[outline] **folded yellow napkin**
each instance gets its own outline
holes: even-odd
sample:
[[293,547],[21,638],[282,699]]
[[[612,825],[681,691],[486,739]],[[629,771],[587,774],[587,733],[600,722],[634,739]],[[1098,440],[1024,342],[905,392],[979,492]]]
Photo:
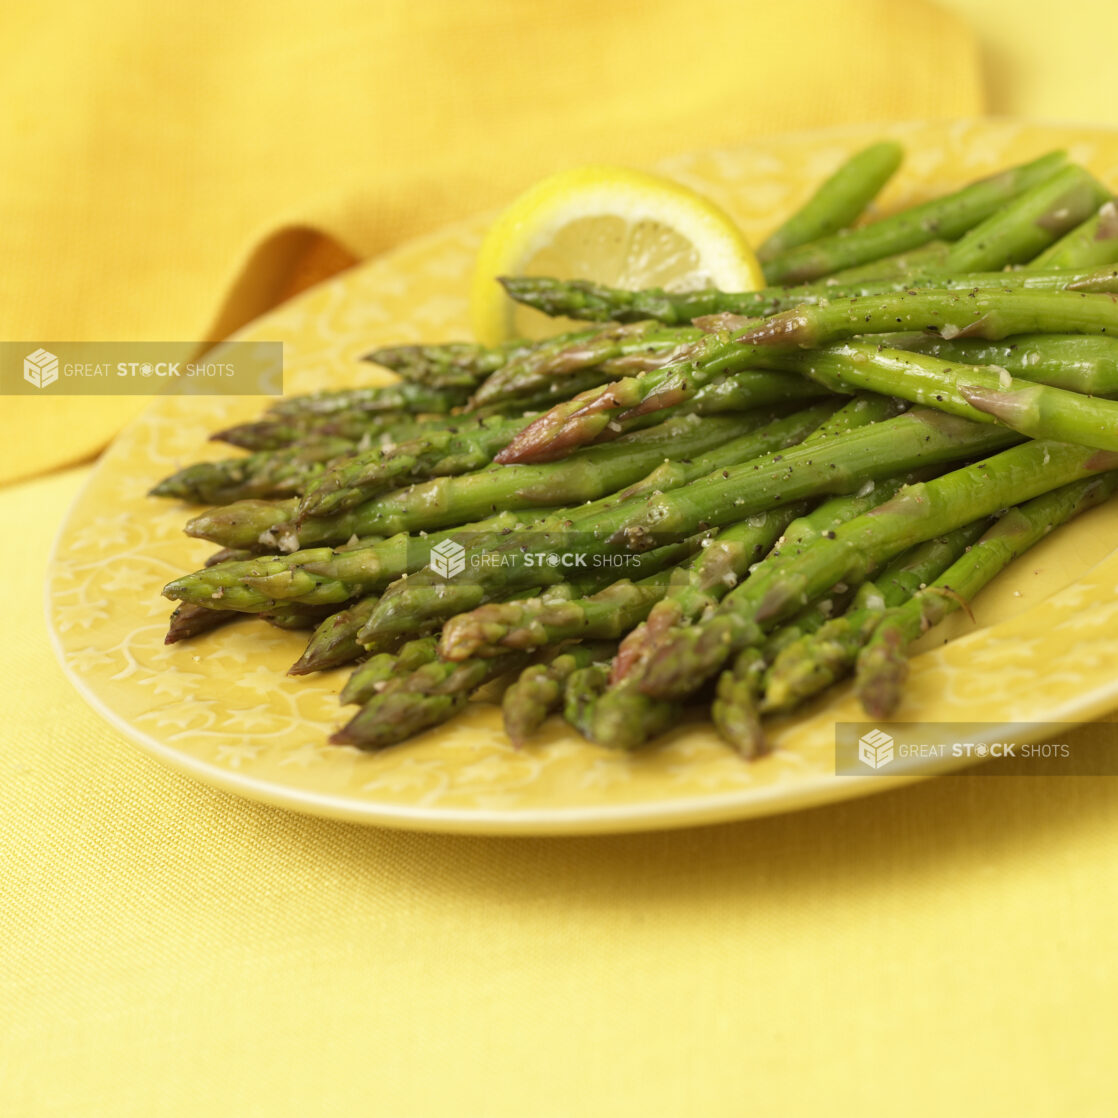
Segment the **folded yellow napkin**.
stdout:
[[[963,116],[982,110],[975,42],[959,18],[924,0],[801,0],[793,6],[737,0],[646,0],[638,6],[587,0],[490,0],[486,3],[340,0],[317,4],[255,0],[159,7],[127,0],[88,7],[49,0],[0,15],[0,145],[8,171],[0,179],[0,337],[43,344],[53,340],[220,338],[311,282],[444,222],[504,202],[534,179],[564,166],[599,159],[636,165],[679,150],[743,143],[752,135],[864,120]],[[0,482],[88,457],[143,401],[6,399],[0,414]]]

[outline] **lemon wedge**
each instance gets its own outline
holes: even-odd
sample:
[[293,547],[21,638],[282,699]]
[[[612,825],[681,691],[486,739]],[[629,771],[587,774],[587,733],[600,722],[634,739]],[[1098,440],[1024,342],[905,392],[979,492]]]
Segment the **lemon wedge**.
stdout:
[[764,285],[760,265],[745,238],[726,213],[709,200],[673,180],[630,169],[595,165],[566,170],[540,181],[515,200],[490,228],[478,255],[471,286],[471,320],[478,340],[489,345],[516,337],[543,337],[572,327],[568,320],[549,318],[535,310],[515,304],[496,281],[501,275],[537,275],[584,279],[628,289],[655,287],[684,292],[710,286],[731,291],[750,291]]

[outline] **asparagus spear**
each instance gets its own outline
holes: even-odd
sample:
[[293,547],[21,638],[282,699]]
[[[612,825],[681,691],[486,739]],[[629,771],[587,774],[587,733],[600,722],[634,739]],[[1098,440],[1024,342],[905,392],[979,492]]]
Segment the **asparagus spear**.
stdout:
[[624,324],[613,323],[605,328],[549,339],[525,351],[485,380],[474,395],[474,406],[482,406],[519,399],[563,383],[572,374],[595,368],[602,369],[601,381],[612,379],[630,364],[646,364],[652,368],[667,360],[678,346],[695,340],[700,335],[696,329],[672,330],[653,320],[648,319]]
[[389,681],[386,687],[368,700],[345,726],[331,737],[331,743],[355,745],[364,750],[377,750],[406,739],[447,720],[467,703],[470,693],[485,683],[512,669],[520,670],[529,657],[511,657],[503,660],[480,660],[454,664],[433,660],[401,678]]
[[840,281],[839,275],[816,283],[791,287],[771,287],[752,292],[725,292],[709,289],[681,294],[655,289],[627,291],[579,280],[561,280],[544,277],[516,277],[502,281],[515,299],[548,313],[588,319],[642,324],[653,318],[666,325],[648,336],[661,364],[671,357],[670,343],[681,345],[697,340],[698,333],[682,324],[722,314],[762,317],[807,304],[907,291],[914,287],[941,290],[1006,289],[1115,291],[1118,287],[1118,277],[1110,261],[1087,263],[1079,267],[1051,267],[1016,271],[973,271],[960,274],[946,271],[946,261],[928,259],[924,268],[888,276],[876,275]]
[[172,612],[164,640],[164,644],[173,644],[215,629],[244,615],[234,611],[213,609],[193,603],[181,602]]
[[230,549],[239,549],[276,551],[280,549],[281,536],[290,530],[298,501],[293,498],[285,500],[241,500],[226,506],[219,506],[206,510],[187,522],[185,529],[187,535],[212,541]]
[[363,360],[383,366],[395,372],[406,381],[432,388],[472,388],[509,361],[523,354],[529,347],[529,343],[517,340],[490,347],[463,342],[434,345],[401,345],[378,348],[365,355]]
[[[835,391],[858,389],[890,393],[907,400],[976,421],[998,421],[1030,437],[1050,438],[1118,451],[1118,403],[1011,377],[1007,371],[949,363],[934,357],[881,347],[867,342],[849,342],[817,350],[793,352],[777,359],[778,363]],[[1036,377],[1043,379],[1044,367],[1034,369]]]
[[[1111,472],[1066,484],[1009,509],[972,548],[930,585],[885,615],[857,659],[857,692],[868,714],[875,718],[889,718],[897,708],[907,673],[907,649],[911,642],[969,600],[1014,559],[1059,526],[1085,510],[1105,502],[1118,488],[1118,473]],[[1030,495],[1035,489],[1013,495],[1015,499]]]
[[1080,479],[1118,467],[1118,455],[1047,440],[1030,441],[928,482],[906,487],[888,503],[837,528],[833,536],[817,540],[812,547],[756,573],[724,601],[716,614],[705,623],[678,631],[674,639],[661,648],[641,679],[641,690],[656,697],[680,698],[699,688],[733,654],[761,640],[765,630],[837,582],[863,581],[865,573],[905,548],[994,513],[1014,500],[1028,499]]
[[851,224],[873,200],[899,167],[903,157],[903,148],[896,141],[882,141],[866,148],[845,160],[835,173],[825,180],[803,206],[762,242],[757,251],[759,261],[768,261],[790,249],[835,233]]
[[220,505],[246,499],[284,497],[299,493],[330,464],[353,452],[353,444],[347,440],[332,438],[304,442],[281,450],[260,452],[244,457],[191,464],[166,477],[150,490],[149,496],[172,497],[197,503]]
[[[321,438],[345,439],[357,444],[355,449],[367,449],[377,443],[393,443],[427,434],[461,422],[460,418],[444,407],[440,413],[397,410],[367,412],[357,404],[349,409],[342,400],[338,410],[332,412],[283,415],[266,414],[264,419],[233,426],[209,436],[214,441],[222,441],[250,450],[278,450],[308,439]],[[559,396],[584,391],[601,384],[613,375],[596,369],[570,372],[565,377],[551,381],[542,380],[534,391],[526,390],[512,399],[490,405],[471,407],[469,413],[474,420],[501,415],[523,415],[536,408],[552,406]],[[636,368],[644,367],[634,356]]]
[[341,691],[339,698],[343,704],[362,705],[387,686],[392,680],[401,680],[423,666],[437,659],[437,637],[427,636],[405,643],[397,653],[381,653],[374,655],[356,668]]
[[881,340],[890,346],[969,365],[981,365],[1004,369],[1012,375],[1087,395],[1118,396],[1118,337],[1077,335],[1034,334],[1012,336],[1000,341],[966,338],[945,339],[931,334],[884,335]]
[[222,563],[176,578],[163,589],[168,598],[248,612],[265,611],[281,600],[302,601],[312,604],[340,603],[376,591],[392,581],[427,564],[432,548],[458,533],[501,534],[538,515],[534,509],[521,514],[505,512],[475,523],[424,537],[412,537],[404,533],[355,547],[306,549],[286,555],[263,556],[249,560]]
[[738,652],[732,667],[722,672],[718,679],[715,698],[711,707],[711,718],[722,737],[746,759],[755,759],[767,751],[767,743],[763,732],[758,702],[768,661],[760,648],[749,646]]
[[607,641],[557,645],[550,657],[543,662],[528,666],[505,692],[502,699],[502,714],[506,733],[514,746],[520,747],[542,726],[548,716],[562,708],[567,681],[574,672],[608,658],[614,646]]
[[[344,412],[324,417],[315,416],[284,418],[270,417],[233,426],[210,435],[210,441],[219,441],[251,451],[281,450],[310,439],[344,439],[355,444],[369,445],[388,433],[397,438],[421,431],[432,421],[432,417],[424,418],[399,410],[378,413]],[[435,422],[446,420],[444,415]]]
[[841,269],[828,275],[821,281],[823,285],[848,285],[889,279],[907,281],[928,272],[940,271],[952,246],[949,241],[933,240],[916,248],[889,255],[863,264]]
[[563,715],[567,722],[584,736],[590,738],[589,715],[595,700],[605,689],[608,679],[607,667],[600,663],[593,663],[583,667],[577,668],[567,676],[563,698]]
[[366,651],[357,639],[357,635],[372,613],[378,599],[374,595],[359,599],[351,605],[332,614],[322,621],[315,630],[301,656],[288,670],[288,674],[299,675],[331,669],[360,658]]
[[312,605],[296,602],[280,602],[256,615],[277,629],[288,631],[313,630],[337,611],[334,603]]
[[1029,265],[1033,268],[1081,268],[1115,263],[1118,259],[1118,205],[1113,198],[1101,206],[1095,215],[1068,233],[1034,259]]
[[952,193],[910,208],[858,229],[843,231],[785,252],[766,263],[765,278],[771,285],[802,282],[918,247],[934,239],[954,240],[996,212],[1008,202],[1037,183],[1045,180],[1067,163],[1064,152],[1053,152],[1029,163],[999,173]]
[[[190,602],[181,602],[172,613],[164,643],[171,644],[193,637],[245,616],[241,611],[216,609]],[[276,628],[291,630],[312,628],[324,619],[323,607],[312,607],[294,603],[281,605],[258,615]]]
[[943,536],[926,541],[903,553],[870,582],[863,583],[850,610],[829,621],[813,634],[806,635],[782,649],[766,672],[763,680],[764,696],[760,708],[765,713],[790,710],[845,675],[853,666],[859,652],[886,611],[903,603],[939,575],[967,549],[988,526],[987,521],[976,521]]
[[468,402],[468,391],[463,388],[430,388],[422,384],[403,382],[394,385],[331,390],[310,394],[282,398],[268,407],[267,412],[274,417],[301,418],[335,416],[341,413],[418,412],[447,412]]
[[945,270],[961,272],[989,270],[1030,260],[1096,211],[1108,196],[1108,192],[1087,170],[1072,164],[1026,190],[967,233],[954,245],[945,262]]
[[802,348],[820,346],[856,335],[894,332],[900,329],[935,329],[946,337],[970,337],[997,340],[1011,335],[1031,332],[1112,335],[1118,333],[1118,301],[1108,294],[1071,291],[990,290],[967,293],[928,291],[857,298],[836,303],[803,306],[773,316],[746,331],[737,339],[744,347]]

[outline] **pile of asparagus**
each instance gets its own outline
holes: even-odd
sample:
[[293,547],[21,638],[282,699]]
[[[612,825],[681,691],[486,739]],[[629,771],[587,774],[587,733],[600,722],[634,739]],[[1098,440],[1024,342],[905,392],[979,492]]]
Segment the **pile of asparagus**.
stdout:
[[[176,602],[168,643],[250,615],[313,633],[292,674],[355,666],[340,698],[359,709],[332,740],[377,750],[446,721],[485,683],[504,682],[503,715],[511,741],[522,744],[555,712],[600,745],[634,749],[677,723],[689,702],[705,701],[722,736],[747,758],[765,752],[764,715],[790,711],[849,674],[872,717],[889,717],[902,699],[908,645],[952,611],[962,608],[1017,555],[1118,488],[1118,353],[1118,211],[1108,189],[1058,151],[880,220],[854,225],[901,162],[900,147],[887,141],[856,154],[760,247],[768,287],[750,293],[626,291],[530,276],[503,280],[511,297],[547,313],[595,324],[545,341],[487,348],[467,343],[380,349],[368,357],[400,375],[392,387],[345,389],[277,401],[261,419],[214,435],[251,453],[189,466],[158,484],[153,493],[213,505],[188,522],[187,533],[221,547],[205,568],[172,581],[163,592]],[[430,559],[463,552],[471,559],[460,572]]]

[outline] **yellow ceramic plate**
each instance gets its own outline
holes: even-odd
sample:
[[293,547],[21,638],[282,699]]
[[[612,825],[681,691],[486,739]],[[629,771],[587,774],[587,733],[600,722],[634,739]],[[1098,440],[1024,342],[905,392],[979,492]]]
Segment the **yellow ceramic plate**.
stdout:
[[[532,747],[513,752],[501,731],[498,708],[478,703],[448,726],[375,756],[325,744],[341,713],[336,700],[345,672],[298,680],[283,674],[302,648],[302,637],[249,621],[170,648],[162,643],[169,607],[158,591],[174,575],[199,566],[211,548],[181,535],[186,508],[144,497],[152,482],[187,460],[222,454],[206,434],[259,411],[259,400],[160,400],[115,440],[61,530],[48,579],[48,612],[60,659],[83,696],[124,734],[164,761],[226,790],[308,812],[381,825],[490,833],[582,833],[678,826],[788,810],[887,788],[901,778],[834,776],[834,722],[861,720],[849,693],[831,694],[801,717],[774,729],[775,753],[752,765],[737,760],[705,722],[697,719],[637,756],[617,755],[584,743],[554,718]],[[1118,520],[1113,503],[1087,515],[1025,556],[976,602],[977,625],[959,615],[915,661],[901,721],[1074,721],[1099,716],[1118,704]],[[882,200],[883,208],[904,205],[1061,145],[1108,182],[1118,184],[1118,132],[994,121],[847,129],[758,141],[745,148],[674,157],[657,168],[701,190],[735,217],[755,243],[806,196],[844,154],[882,134],[898,137],[910,153],[901,174]],[[486,221],[479,219],[446,229],[313,290],[244,331],[243,337],[283,341],[289,392],[376,381],[376,371],[357,360],[375,344],[467,337],[467,279]]]

